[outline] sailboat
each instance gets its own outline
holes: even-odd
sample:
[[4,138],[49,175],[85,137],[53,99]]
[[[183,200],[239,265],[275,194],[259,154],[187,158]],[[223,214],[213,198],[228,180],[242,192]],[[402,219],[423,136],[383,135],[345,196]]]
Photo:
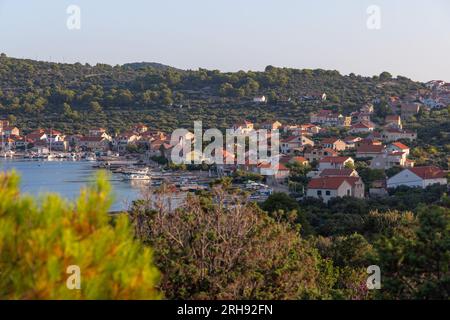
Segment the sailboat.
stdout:
[[53,136],[53,130],[51,127],[50,131],[50,135],[49,148],[49,153],[46,157],[46,160],[51,161],[55,159],[55,156],[53,155],[51,150],[52,146]]

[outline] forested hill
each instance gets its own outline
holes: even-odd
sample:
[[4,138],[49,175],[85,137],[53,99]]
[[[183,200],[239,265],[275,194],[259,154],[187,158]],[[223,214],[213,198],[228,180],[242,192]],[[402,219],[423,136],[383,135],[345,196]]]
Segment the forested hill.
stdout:
[[[306,118],[310,112],[324,107],[343,112],[355,111],[363,104],[376,98],[385,99],[393,95],[406,96],[415,92],[424,85],[402,77],[393,78],[388,72],[372,77],[364,77],[351,74],[345,77],[336,71],[280,68],[269,66],[262,72],[245,72],[225,73],[215,70],[182,70],[154,63],[133,63],[120,66],[54,63],[10,58],[3,54],[0,57],[0,117],[9,117],[25,130],[47,125],[69,132],[83,131],[90,126],[102,125],[113,131],[124,129],[136,122],[143,122],[155,128],[167,130],[182,126],[192,126],[193,120],[203,120],[205,125],[223,128],[244,117],[254,121],[277,119],[291,122],[300,121]],[[257,95],[266,95],[270,101],[266,104],[258,105],[251,101]],[[304,99],[325,92],[329,98],[324,102]]]

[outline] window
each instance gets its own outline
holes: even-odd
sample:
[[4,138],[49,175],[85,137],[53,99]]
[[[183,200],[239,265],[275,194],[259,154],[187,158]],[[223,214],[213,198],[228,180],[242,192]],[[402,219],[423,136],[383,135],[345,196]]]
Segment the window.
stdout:
[[347,196],[350,196],[351,190],[348,189],[347,192]]
[[331,192],[330,191],[326,191],[326,195],[329,196],[331,195]]
[[322,195],[322,191],[320,190],[318,190],[317,193],[318,196],[321,196]]

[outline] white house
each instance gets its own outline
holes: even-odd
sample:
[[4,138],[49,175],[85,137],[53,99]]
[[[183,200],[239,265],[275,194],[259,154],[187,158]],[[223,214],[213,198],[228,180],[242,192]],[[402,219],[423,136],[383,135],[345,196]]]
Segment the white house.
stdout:
[[288,154],[292,153],[297,149],[304,147],[307,145],[312,146],[314,146],[314,141],[304,136],[292,136],[285,139],[282,139],[280,145],[282,154]]
[[262,95],[264,96],[260,96],[254,97],[253,102],[258,103],[266,103],[267,101],[267,100],[266,96]]
[[352,125],[351,130],[348,132],[353,133],[369,133],[375,130],[375,126],[373,123],[369,122],[359,122],[359,123]]
[[338,157],[326,157],[320,160],[319,163],[319,171],[321,171],[327,169],[342,169],[346,168],[347,165],[354,165],[354,160],[350,157],[342,157],[336,156]]
[[394,142],[388,146],[387,150],[391,152],[402,152],[406,154],[407,157],[410,153],[410,148],[404,144],[400,142]]
[[326,203],[333,198],[351,196],[358,198],[364,198],[364,191],[365,187],[360,177],[350,177],[337,176],[333,177],[325,177],[315,178],[310,181],[308,185],[307,196],[319,199]]
[[445,185],[447,184],[447,179],[446,179],[444,171],[437,167],[433,166],[427,166],[421,167],[409,168],[402,171],[396,175],[387,180],[387,188],[395,188],[401,186],[416,187],[425,188],[428,186],[436,184]]

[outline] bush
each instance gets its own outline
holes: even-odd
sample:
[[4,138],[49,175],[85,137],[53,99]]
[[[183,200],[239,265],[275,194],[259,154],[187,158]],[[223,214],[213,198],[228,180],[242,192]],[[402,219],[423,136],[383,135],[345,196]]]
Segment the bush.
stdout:
[[[160,275],[152,260],[152,251],[133,239],[133,232],[126,215],[119,215],[113,222],[107,213],[110,204],[109,187],[104,175],[100,175],[96,183],[90,187],[82,190],[80,198],[74,203],[69,203],[56,195],[47,195],[38,204],[32,197],[19,195],[19,177],[13,173],[0,175],[0,299],[157,299],[162,295],[155,289]],[[70,290],[66,284],[72,274],[68,272],[68,267],[74,265],[80,267],[80,289]]]

